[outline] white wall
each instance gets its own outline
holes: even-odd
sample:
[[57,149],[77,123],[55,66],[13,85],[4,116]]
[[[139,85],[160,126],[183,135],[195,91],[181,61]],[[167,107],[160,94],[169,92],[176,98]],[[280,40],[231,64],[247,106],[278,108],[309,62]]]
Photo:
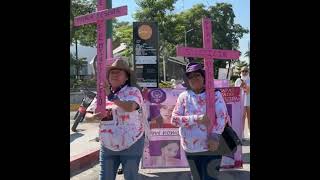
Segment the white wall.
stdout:
[[[96,48],[84,46],[78,44],[78,56],[79,58],[83,57],[87,58],[86,61],[88,61],[88,73],[89,75],[94,74],[93,66],[92,68],[90,64],[89,64],[92,59],[95,55],[97,50],[96,49]],[[70,46],[70,51],[71,53],[75,53],[75,46]]]

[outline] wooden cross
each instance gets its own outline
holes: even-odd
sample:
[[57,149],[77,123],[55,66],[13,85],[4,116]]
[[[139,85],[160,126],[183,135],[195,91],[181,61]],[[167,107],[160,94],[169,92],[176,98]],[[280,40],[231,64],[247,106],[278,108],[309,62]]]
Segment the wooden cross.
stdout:
[[[97,0],[97,12],[92,13],[76,17],[74,20],[74,26],[79,26],[87,24],[97,23],[97,105],[96,112],[105,113],[106,95],[104,90],[106,79],[106,66],[112,64],[112,60],[114,60],[112,57],[112,46],[111,48],[112,40],[108,38],[108,46],[106,44],[106,27],[105,20],[111,19],[117,17],[127,15],[127,10],[128,12],[127,6],[123,6],[115,8],[110,9],[106,9],[106,0]],[[108,47],[107,57],[106,56],[106,50]]]
[[204,58],[204,62],[206,81],[205,79],[206,95],[206,111],[208,116],[212,121],[213,126],[208,129],[208,134],[210,134],[214,125],[216,125],[215,110],[215,99],[214,82],[213,59],[224,59],[222,60],[231,59],[238,59],[240,55],[240,51],[228,50],[224,50],[212,49],[212,29],[211,20],[208,18],[202,18],[203,41],[203,48],[180,47],[179,46],[176,48],[176,52],[177,56],[193,57],[197,57]]

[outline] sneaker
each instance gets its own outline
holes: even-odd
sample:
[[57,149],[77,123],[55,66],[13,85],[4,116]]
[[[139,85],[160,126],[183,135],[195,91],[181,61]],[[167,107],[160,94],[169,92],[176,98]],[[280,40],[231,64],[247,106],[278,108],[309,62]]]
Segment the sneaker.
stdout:
[[248,138],[244,138],[246,137],[242,138],[242,142],[250,141],[250,139]]
[[242,141],[243,140],[250,140],[250,132],[248,132],[246,137],[245,133],[243,133]]
[[117,174],[123,174],[123,169],[121,168],[119,168],[117,172]]

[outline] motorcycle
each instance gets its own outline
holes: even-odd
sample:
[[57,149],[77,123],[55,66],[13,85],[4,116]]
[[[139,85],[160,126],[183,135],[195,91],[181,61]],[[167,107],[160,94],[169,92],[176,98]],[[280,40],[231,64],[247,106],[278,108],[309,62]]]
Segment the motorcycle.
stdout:
[[93,92],[88,90],[86,87],[85,89],[81,90],[80,90],[84,95],[84,96],[76,114],[75,113],[74,119],[75,121],[71,129],[73,132],[77,132],[76,128],[80,122],[83,122],[86,112],[86,110],[92,102],[94,99],[96,95],[97,94]]

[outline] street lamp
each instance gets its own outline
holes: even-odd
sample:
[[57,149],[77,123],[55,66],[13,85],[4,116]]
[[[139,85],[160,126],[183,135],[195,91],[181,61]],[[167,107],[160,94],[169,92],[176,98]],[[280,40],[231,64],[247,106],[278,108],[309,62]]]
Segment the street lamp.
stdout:
[[[188,33],[194,30],[195,29],[191,29],[187,31],[185,31],[185,41],[184,45],[186,48],[187,44],[187,33]],[[185,63],[186,61],[185,56],[184,58]]]
[[187,44],[187,33],[188,33],[194,30],[195,29],[191,29],[187,31],[185,31],[185,43],[184,45],[186,48]]

